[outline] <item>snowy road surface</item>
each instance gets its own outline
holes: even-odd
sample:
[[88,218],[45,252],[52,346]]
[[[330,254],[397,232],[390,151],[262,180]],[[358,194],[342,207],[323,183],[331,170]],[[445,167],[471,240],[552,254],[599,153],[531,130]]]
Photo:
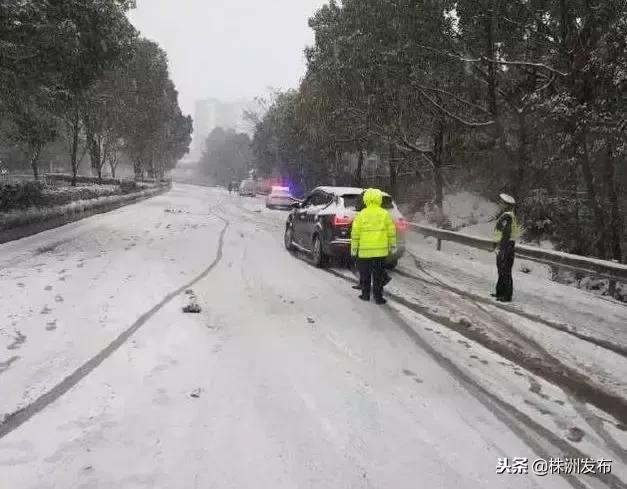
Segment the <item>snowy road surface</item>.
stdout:
[[[282,247],[283,213],[265,211],[256,199],[243,200],[219,190],[179,185],[168,194],[0,247],[0,421],[0,489],[92,488],[386,488],[583,488],[626,487],[625,429],[611,417],[487,349],[397,303],[384,307],[360,303],[345,279],[310,266],[305,259],[287,253]],[[495,474],[498,457],[555,458],[568,456],[612,459],[611,475],[548,476]],[[183,314],[180,309],[188,303],[191,288],[203,310],[199,315]],[[574,425],[583,432],[583,439],[574,441],[565,436]]]

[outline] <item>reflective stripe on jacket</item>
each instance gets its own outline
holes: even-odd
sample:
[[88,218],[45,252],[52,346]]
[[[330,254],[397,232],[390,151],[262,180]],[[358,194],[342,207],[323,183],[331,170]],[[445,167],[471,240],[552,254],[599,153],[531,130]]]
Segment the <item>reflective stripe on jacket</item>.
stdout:
[[363,200],[366,208],[359,212],[352,223],[351,236],[351,254],[358,256],[360,258],[375,258],[388,256],[392,248],[396,247],[396,228],[393,220],[388,211],[381,207],[383,196],[380,190],[374,189],[369,189],[364,192]]
[[505,216],[509,216],[511,219],[511,230],[510,241],[516,241],[519,235],[519,227],[516,216],[513,211],[509,211],[502,214],[497,221],[494,227],[493,232],[493,241],[498,244],[502,241],[503,235],[503,229],[499,229],[500,224],[502,220]]

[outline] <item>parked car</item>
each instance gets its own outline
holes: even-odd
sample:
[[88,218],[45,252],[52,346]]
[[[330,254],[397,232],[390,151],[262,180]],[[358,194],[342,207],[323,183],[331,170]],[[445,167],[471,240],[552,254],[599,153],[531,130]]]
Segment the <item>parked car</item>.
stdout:
[[295,200],[290,191],[288,187],[283,187],[273,186],[270,193],[266,199],[266,207],[270,209],[280,208],[283,209],[290,209]]
[[252,197],[256,196],[256,182],[252,180],[245,180],[241,182],[239,189],[239,195],[242,196],[252,196]]
[[[364,188],[323,186],[315,188],[306,197],[304,201],[293,204],[293,209],[288,216],[286,223],[284,235],[284,243],[286,248],[291,251],[297,249],[311,254],[315,265],[319,267],[325,266],[328,262],[330,257],[348,257],[350,253],[350,229],[358,207]],[[394,268],[405,251],[405,241],[408,224],[389,194],[384,193],[382,207],[389,212],[396,224],[397,232],[397,250],[395,254],[388,257],[387,264],[388,268]]]

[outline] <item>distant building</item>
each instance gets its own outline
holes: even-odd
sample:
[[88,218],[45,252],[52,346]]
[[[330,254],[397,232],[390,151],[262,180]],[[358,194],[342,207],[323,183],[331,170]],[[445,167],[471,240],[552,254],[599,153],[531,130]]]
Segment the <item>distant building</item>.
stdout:
[[194,120],[194,129],[191,156],[196,159],[200,157],[203,151],[206,138],[216,127],[221,127],[227,129],[232,129],[238,132],[246,133],[252,136],[253,130],[252,125],[246,120],[244,115],[247,110],[256,110],[256,102],[247,99],[231,102],[224,102],[218,99],[211,98],[196,101]]

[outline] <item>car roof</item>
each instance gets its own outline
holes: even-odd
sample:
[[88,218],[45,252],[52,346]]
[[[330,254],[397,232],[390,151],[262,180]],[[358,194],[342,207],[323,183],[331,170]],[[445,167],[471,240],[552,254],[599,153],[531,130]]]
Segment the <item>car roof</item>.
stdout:
[[[321,191],[335,195],[340,196],[347,195],[362,194],[365,190],[364,188],[354,187],[343,187],[325,186],[321,186],[313,189],[312,191]],[[382,194],[389,197],[390,195],[386,192],[382,190]]]
[[321,191],[339,196],[347,194],[360,194],[365,190],[357,187],[344,187],[324,186],[320,186],[313,189],[312,191]]

